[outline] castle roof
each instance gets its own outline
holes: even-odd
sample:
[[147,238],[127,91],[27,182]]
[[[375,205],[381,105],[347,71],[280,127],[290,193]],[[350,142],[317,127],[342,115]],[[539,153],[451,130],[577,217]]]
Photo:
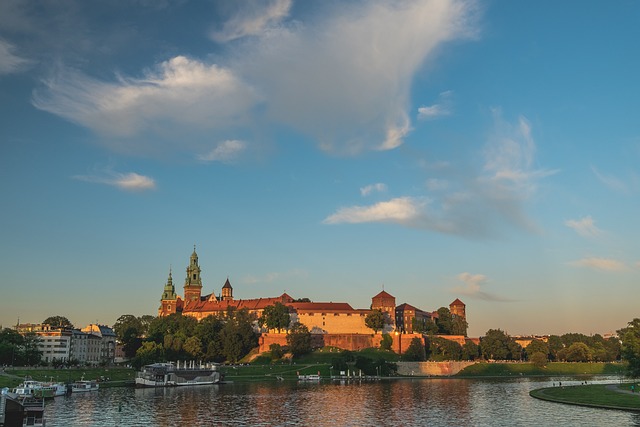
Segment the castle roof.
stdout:
[[222,288],[224,289],[227,288],[232,288],[232,287],[230,283],[228,278],[227,278],[225,283]]
[[321,302],[293,302],[293,303],[286,304],[291,307],[295,310],[299,312],[355,312],[351,305],[347,303]]
[[372,299],[385,298],[396,298],[385,291],[383,290],[372,298]]
[[224,312],[229,308],[242,309],[246,309],[250,311],[261,310],[268,306],[273,305],[277,302],[284,304],[287,304],[293,301],[291,297],[285,293],[278,297],[241,300],[211,301],[200,301],[190,302],[185,308],[184,312]]
[[449,305],[452,306],[466,306],[462,301],[457,298]]
[[408,310],[413,310],[417,315],[417,313],[421,313],[429,317],[433,317],[433,314],[422,310],[407,303],[404,303],[396,307],[396,310],[403,310],[401,311]]

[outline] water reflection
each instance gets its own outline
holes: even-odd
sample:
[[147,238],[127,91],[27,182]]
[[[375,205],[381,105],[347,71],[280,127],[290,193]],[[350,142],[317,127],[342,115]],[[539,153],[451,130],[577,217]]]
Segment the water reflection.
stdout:
[[[528,426],[583,425],[640,425],[640,414],[561,405],[530,398],[528,393],[532,389],[551,385],[551,380],[511,379],[503,380],[436,379],[411,379],[370,383],[298,383],[280,382],[220,385],[187,388],[143,389],[118,388],[101,390],[97,393],[77,395],[56,399],[46,406],[47,426],[174,426],[178,425],[193,426],[217,425],[286,426],[331,425],[348,426],[408,425]],[[563,379],[563,383],[570,384],[570,379]]]

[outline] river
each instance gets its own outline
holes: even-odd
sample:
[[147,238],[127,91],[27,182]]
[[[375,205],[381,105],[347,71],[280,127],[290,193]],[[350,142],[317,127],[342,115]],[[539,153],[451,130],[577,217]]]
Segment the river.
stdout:
[[[204,426],[220,425],[247,426],[410,426],[424,425],[438,426],[640,426],[640,414],[629,412],[564,405],[531,398],[528,393],[532,389],[549,386],[560,381],[565,385],[580,384],[584,379],[559,378],[469,379],[407,379],[362,383],[307,383],[285,382],[235,383],[211,386],[157,389],[106,388],[96,392],[57,398],[46,405],[47,426]],[[615,378],[588,379],[589,383],[615,381]]]

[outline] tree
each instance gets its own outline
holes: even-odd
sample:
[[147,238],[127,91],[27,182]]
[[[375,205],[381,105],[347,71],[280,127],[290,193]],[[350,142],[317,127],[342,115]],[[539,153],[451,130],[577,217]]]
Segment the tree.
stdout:
[[365,325],[369,328],[373,329],[374,333],[376,333],[384,329],[384,325],[388,322],[386,322],[385,314],[379,309],[375,309],[365,317]]
[[297,322],[292,325],[286,338],[289,350],[294,357],[302,355],[310,352],[312,348],[311,345],[311,334],[306,326]]
[[529,357],[529,361],[535,366],[539,368],[541,368],[545,366],[548,360],[547,354],[539,351],[530,354]]
[[453,326],[453,319],[449,308],[444,307],[440,307],[437,311],[438,317],[436,322],[438,327],[438,333],[441,334],[448,335],[452,334]]
[[556,335],[552,335],[548,337],[547,343],[549,347],[549,351],[548,352],[550,360],[558,360],[558,352],[562,350],[564,346],[560,337]]
[[435,361],[454,360],[461,360],[462,356],[463,350],[461,345],[455,341],[450,340],[443,338],[434,338],[431,342],[430,347],[431,353],[430,358]]
[[121,315],[116,321],[113,328],[119,342],[122,343],[124,352],[126,357],[130,358],[134,357],[138,349],[142,344],[142,338],[144,331],[144,327],[141,319],[133,315],[127,314],[125,315]]
[[505,334],[501,329],[490,329],[481,340],[481,349],[483,357],[490,360],[506,360],[510,358],[510,349],[509,347],[510,337]]
[[51,316],[47,318],[41,323],[46,324],[47,324],[53,327],[57,327],[74,328],[73,324],[69,321],[69,319],[63,316]]
[[467,335],[468,324],[464,318],[456,315],[452,315],[452,322],[451,331],[452,335],[461,335],[466,337]]
[[538,339],[534,339],[526,346],[525,351],[528,359],[530,360],[531,356],[536,353],[543,353],[547,359],[549,352],[549,345],[543,341]]
[[184,350],[192,357],[196,359],[201,358],[203,354],[202,347],[202,343],[200,339],[196,336],[192,336],[187,339],[184,344]]
[[276,329],[279,334],[282,329],[287,329],[290,323],[290,316],[288,307],[277,301],[275,305],[271,305],[264,308],[262,316],[259,321],[261,325],[266,325],[268,329]]
[[627,363],[627,371],[628,375],[634,378],[640,377],[640,318],[636,318],[629,322],[627,327],[619,330],[618,335],[621,339],[622,343],[621,350],[621,356]]
[[382,339],[380,343],[380,349],[383,350],[387,351],[391,350],[391,348],[393,343],[393,339],[390,334],[382,334]]
[[269,346],[271,358],[274,360],[277,360],[282,358],[284,354],[284,352],[281,345],[276,343],[273,343]]
[[136,353],[136,355],[132,361],[132,365],[137,369],[140,369],[142,366],[158,362],[165,360],[164,350],[162,345],[152,341],[143,343]]
[[589,347],[585,343],[581,342],[575,342],[569,346],[566,351],[565,360],[569,362],[586,362],[591,361],[592,357],[591,351]]
[[480,355],[480,347],[474,342],[470,340],[466,340],[465,344],[462,347],[462,359],[471,361],[477,359]]
[[408,347],[405,352],[401,356],[402,360],[407,361],[425,361],[425,349],[421,339],[416,337],[412,339]]

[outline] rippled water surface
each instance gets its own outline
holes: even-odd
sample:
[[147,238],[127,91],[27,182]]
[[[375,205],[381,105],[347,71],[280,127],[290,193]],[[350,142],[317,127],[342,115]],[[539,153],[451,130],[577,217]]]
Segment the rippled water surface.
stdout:
[[[640,414],[621,411],[596,409],[550,403],[532,398],[528,394],[531,389],[551,386],[551,380],[529,379],[488,380],[453,379],[419,379],[383,381],[370,383],[325,383],[315,384],[276,382],[160,389],[112,388],[89,394],[80,394],[55,399],[46,406],[47,426],[208,426],[212,425],[283,426],[378,426],[382,425],[477,426],[640,426]],[[563,379],[565,385],[581,382]]]

